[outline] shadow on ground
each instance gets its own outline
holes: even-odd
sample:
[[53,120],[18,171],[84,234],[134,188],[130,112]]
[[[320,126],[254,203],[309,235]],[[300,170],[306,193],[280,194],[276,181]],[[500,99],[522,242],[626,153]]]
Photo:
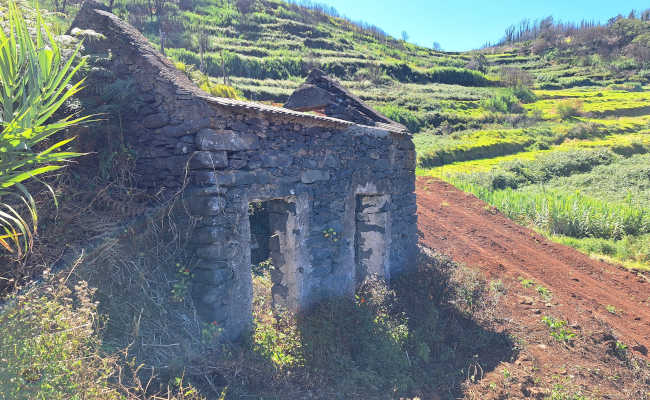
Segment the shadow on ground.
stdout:
[[499,287],[482,281],[478,274],[463,268],[444,258],[422,249],[416,273],[403,277],[389,288],[379,280],[371,279],[359,289],[354,300],[331,301],[318,305],[309,313],[296,318],[282,316],[268,317],[272,313],[267,301],[257,302],[255,308],[256,330],[241,363],[256,367],[235,379],[231,376],[221,376],[222,385],[228,386],[228,398],[315,398],[339,399],[362,398],[430,398],[455,399],[463,396],[464,383],[480,379],[503,361],[511,361],[516,354],[515,345],[507,333],[499,333],[492,329],[496,322],[491,317],[498,304]]

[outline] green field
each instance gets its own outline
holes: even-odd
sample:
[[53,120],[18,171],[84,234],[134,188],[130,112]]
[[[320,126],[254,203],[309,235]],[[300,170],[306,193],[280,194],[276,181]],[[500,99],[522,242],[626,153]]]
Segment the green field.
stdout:
[[[445,136],[426,134],[415,135],[419,166],[417,173],[423,176],[434,176],[448,181],[465,191],[471,192],[520,223],[534,227],[554,240],[593,255],[621,263],[631,268],[650,270],[650,112],[647,108],[648,87],[641,92],[629,92],[612,88],[594,87],[565,90],[542,90],[535,92],[538,100],[524,106],[528,114],[541,110],[541,118],[524,128],[495,127],[488,129],[462,131]],[[578,115],[565,119],[555,114],[557,105],[577,98],[584,100]]]

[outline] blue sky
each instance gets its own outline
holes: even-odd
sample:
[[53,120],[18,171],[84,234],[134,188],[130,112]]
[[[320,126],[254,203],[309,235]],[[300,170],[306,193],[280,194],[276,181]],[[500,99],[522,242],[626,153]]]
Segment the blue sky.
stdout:
[[593,20],[605,22],[610,18],[620,13],[626,15],[633,9],[640,10],[650,8],[649,0],[494,0],[490,1],[448,0],[319,0],[318,2],[333,6],[342,14],[354,20],[361,20],[379,27],[393,36],[400,37],[403,30],[407,31],[411,42],[430,47],[435,40],[447,51],[461,51],[478,48],[487,41],[495,42],[501,38],[506,27],[527,18],[533,20],[552,15],[556,20],[567,21]]

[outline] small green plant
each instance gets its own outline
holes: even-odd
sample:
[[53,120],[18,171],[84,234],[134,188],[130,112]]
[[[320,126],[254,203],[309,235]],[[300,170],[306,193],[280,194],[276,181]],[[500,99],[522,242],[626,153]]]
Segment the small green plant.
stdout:
[[204,345],[212,345],[217,343],[223,331],[223,329],[217,321],[213,321],[209,323],[204,323],[201,332],[201,339]]
[[542,320],[547,326],[550,330],[550,335],[556,340],[563,343],[567,343],[576,337],[575,333],[566,327],[567,325],[567,321],[559,319],[549,316],[544,316]]
[[579,393],[570,393],[564,386],[560,384],[556,384],[553,388],[549,396],[544,398],[547,400],[588,400],[588,398],[583,395]]
[[172,300],[179,303],[184,302],[189,291],[190,281],[193,276],[189,268],[183,266],[179,263],[176,264],[177,270],[177,280],[173,284],[171,292],[172,294]]
[[264,210],[264,205],[262,202],[258,201],[257,202],[253,202],[249,203],[248,208],[248,212],[249,216],[252,216]]
[[547,301],[551,300],[552,296],[552,292],[547,288],[541,285],[539,285],[536,287],[536,291]]
[[615,306],[611,305],[607,305],[606,308],[607,311],[612,314],[617,315],[618,313],[618,311]]
[[506,288],[502,280],[498,279],[490,281],[489,288],[490,286],[490,291],[494,293],[500,293],[504,294],[506,292]]
[[252,265],[252,271],[255,276],[262,276],[266,273],[275,269],[275,268],[273,264],[273,261],[270,257],[269,259],[262,261],[256,265]]
[[190,385],[186,385],[184,376],[174,378],[172,383],[176,393],[181,399],[200,399],[198,390]]
[[518,279],[524,288],[531,288],[535,285],[535,281],[530,279],[519,277]]
[[484,371],[480,364],[478,359],[478,355],[474,355],[472,360],[469,365],[467,369],[467,379],[473,383],[479,380],[483,379]]
[[323,237],[330,240],[335,243],[339,241],[339,235],[333,228],[329,228],[329,229],[323,231]]

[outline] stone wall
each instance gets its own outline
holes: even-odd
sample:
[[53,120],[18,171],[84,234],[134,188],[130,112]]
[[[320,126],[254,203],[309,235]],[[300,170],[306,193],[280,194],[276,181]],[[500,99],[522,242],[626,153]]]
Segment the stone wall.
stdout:
[[[136,84],[132,100],[139,105],[125,122],[125,132],[137,155],[136,173],[142,186],[157,192],[163,187],[181,190],[188,210],[198,220],[192,239],[195,254],[193,296],[202,320],[219,323],[228,338],[235,338],[250,327],[252,293],[249,203],[272,200],[278,237],[271,252],[277,269],[273,275],[275,299],[294,311],[300,311],[323,299],[352,294],[356,286],[371,272],[389,279],[414,266],[416,247],[416,205],[414,191],[415,151],[410,135],[398,125],[382,124],[372,127],[347,121],[252,103],[210,97],[197,88],[165,58],[156,52],[139,32],[92,2],[86,2],[72,26],[101,32],[107,39],[86,43],[86,54],[103,54],[110,70],[116,72],[110,79],[130,80]],[[95,77],[98,82],[107,77]]]

